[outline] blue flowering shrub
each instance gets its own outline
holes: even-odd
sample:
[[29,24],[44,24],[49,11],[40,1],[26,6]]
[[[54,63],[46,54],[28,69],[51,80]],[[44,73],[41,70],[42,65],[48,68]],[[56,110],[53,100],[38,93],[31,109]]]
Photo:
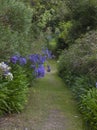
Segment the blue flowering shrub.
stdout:
[[[33,79],[34,80],[37,78],[41,78],[45,76],[45,62],[50,59],[52,58],[52,56],[51,51],[47,49],[43,49],[41,54],[33,54],[26,56],[28,57],[23,57],[19,55],[15,55],[10,58],[10,62],[15,65],[16,64],[17,64],[23,67],[25,71],[26,75],[27,79],[28,77],[29,84],[31,87],[33,83]],[[50,66],[48,65],[47,64],[48,70],[49,73],[51,70]]]
[[32,86],[33,82],[36,78],[41,78],[45,76],[45,70],[44,63],[46,60],[45,56],[43,56],[40,54],[33,54],[29,55],[27,59],[27,63],[25,67],[26,72],[28,80],[29,80],[29,85]]

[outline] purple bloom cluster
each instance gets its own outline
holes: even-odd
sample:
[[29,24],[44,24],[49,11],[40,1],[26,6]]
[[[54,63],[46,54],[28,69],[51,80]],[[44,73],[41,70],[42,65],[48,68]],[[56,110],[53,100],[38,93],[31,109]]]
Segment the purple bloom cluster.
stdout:
[[20,57],[19,60],[20,65],[25,65],[27,62],[26,58],[22,57]]
[[10,59],[10,61],[14,64],[16,64],[18,62],[19,58],[19,56],[12,56]]
[[[21,56],[16,55],[11,57],[10,59],[11,63],[16,64],[18,63],[19,64],[22,66],[26,65],[26,63],[29,67],[30,68],[31,68],[34,73],[34,76],[35,74],[36,78],[39,78],[44,77],[45,73],[45,69],[44,64],[46,60],[51,58],[51,50],[50,52],[47,48],[46,50],[43,50],[43,54],[32,54],[28,56],[27,60],[25,60],[27,59]],[[51,68],[50,70],[50,66],[48,66],[48,72],[50,72]]]
[[45,60],[46,62],[46,57],[39,54],[33,54],[29,56],[29,60],[34,64],[44,64]]
[[45,64],[46,58],[46,57],[42,55],[38,54],[33,54],[29,56],[29,59],[31,63],[31,67],[34,71],[35,76],[37,77],[35,78],[39,78],[44,77],[45,73],[44,62]]
[[19,63],[21,65],[25,65],[27,62],[26,58],[20,56],[14,55],[16,56],[12,56],[10,59],[10,61],[14,64]]
[[35,69],[35,76],[38,78],[44,77],[45,75],[45,69],[43,65],[39,65],[38,68]]

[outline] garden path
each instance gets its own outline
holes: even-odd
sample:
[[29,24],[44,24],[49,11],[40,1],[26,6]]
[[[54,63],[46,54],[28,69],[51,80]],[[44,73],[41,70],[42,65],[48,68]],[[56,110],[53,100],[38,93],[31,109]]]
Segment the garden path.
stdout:
[[38,79],[34,86],[30,88],[29,101],[25,109],[22,113],[15,115],[10,115],[6,117],[0,119],[0,130],[83,130],[82,126],[82,121],[80,116],[77,110],[76,102],[74,100],[72,94],[68,88],[66,87],[65,86],[61,79],[57,76],[56,65],[55,61],[54,61],[50,64],[52,65],[51,68],[52,68],[51,72],[47,72],[45,77],[41,79]]

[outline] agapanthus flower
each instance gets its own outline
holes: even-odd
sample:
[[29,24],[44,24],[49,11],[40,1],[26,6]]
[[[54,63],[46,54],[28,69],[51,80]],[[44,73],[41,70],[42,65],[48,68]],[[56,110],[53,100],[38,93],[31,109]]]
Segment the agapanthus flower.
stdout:
[[25,65],[27,62],[26,58],[22,57],[20,57],[19,60],[20,65]]
[[11,72],[10,71],[11,67],[10,67],[6,64],[3,62],[1,62],[0,65],[0,74],[2,78],[3,76],[9,80],[12,80],[13,78],[13,76]]
[[34,64],[44,64],[45,60],[46,60],[45,56],[39,55],[41,54],[33,54],[29,56],[29,60]]
[[38,54],[33,54],[29,56],[29,59],[32,63],[36,64],[38,61]]
[[35,74],[37,78],[40,78],[45,76],[45,69],[43,65],[39,65],[39,67],[35,69]]
[[5,74],[5,78],[9,80],[13,80],[13,74],[10,72],[9,72]]
[[39,64],[44,64],[45,60],[46,62],[46,57],[41,55],[39,57],[39,62],[38,60]]
[[10,61],[14,64],[16,64],[19,59],[19,56],[15,55],[17,56],[12,56],[10,59]]
[[1,62],[0,65],[0,70],[4,72],[10,70],[10,67],[6,64],[3,62]]

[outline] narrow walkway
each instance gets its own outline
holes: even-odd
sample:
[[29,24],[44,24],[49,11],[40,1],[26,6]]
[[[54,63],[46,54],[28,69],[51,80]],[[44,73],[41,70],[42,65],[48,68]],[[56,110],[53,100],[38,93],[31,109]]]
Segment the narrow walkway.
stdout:
[[82,125],[82,121],[79,114],[78,115],[76,104],[74,100],[73,99],[71,92],[66,88],[61,80],[57,75],[55,62],[53,62],[52,65],[52,70],[51,72],[46,74],[45,78],[39,79],[37,81],[33,88],[30,88],[30,99],[26,108],[21,114],[10,116],[5,119],[2,118],[1,122],[0,123],[0,130],[83,130]]

